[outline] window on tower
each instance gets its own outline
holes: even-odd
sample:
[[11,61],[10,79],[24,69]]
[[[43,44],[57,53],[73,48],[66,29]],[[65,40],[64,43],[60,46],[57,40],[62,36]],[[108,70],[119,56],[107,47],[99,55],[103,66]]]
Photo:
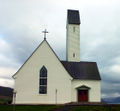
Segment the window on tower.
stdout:
[[46,70],[45,66],[43,66],[40,71],[39,84],[39,93],[42,94],[46,94],[47,92],[47,68]]
[[73,53],[73,57],[75,57],[75,53]]
[[75,32],[75,25],[73,28],[73,32]]

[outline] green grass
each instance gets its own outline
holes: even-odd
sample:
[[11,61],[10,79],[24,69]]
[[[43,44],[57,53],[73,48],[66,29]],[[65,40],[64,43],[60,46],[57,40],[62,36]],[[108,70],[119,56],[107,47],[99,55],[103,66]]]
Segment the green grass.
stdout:
[[[0,105],[0,111],[54,111],[52,110],[58,108],[64,107],[63,106],[49,105],[21,105],[15,106],[15,110],[14,110],[14,106],[10,105]],[[116,105],[118,106],[75,106],[74,109],[70,110],[71,111],[120,111],[120,105]]]
[[61,107],[59,106],[52,105],[54,106],[50,105],[52,106],[44,106],[40,105],[42,106],[39,105],[34,106],[36,105],[30,105],[32,106],[28,105],[22,106],[23,105],[19,106],[15,106],[15,110],[14,110],[14,106],[10,105],[0,105],[0,111],[46,111],[50,111],[56,108]]
[[80,106],[76,107],[71,111],[120,111],[120,105],[116,106]]

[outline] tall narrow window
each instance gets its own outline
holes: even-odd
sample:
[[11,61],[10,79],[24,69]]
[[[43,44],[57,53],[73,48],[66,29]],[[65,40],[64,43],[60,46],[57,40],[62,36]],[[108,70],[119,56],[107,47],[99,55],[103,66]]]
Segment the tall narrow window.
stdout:
[[75,25],[73,28],[73,32],[75,32]]
[[43,66],[40,71],[39,85],[39,93],[42,94],[46,94],[47,92],[47,68],[46,70],[45,66]]
[[75,53],[73,53],[73,57],[75,57]]

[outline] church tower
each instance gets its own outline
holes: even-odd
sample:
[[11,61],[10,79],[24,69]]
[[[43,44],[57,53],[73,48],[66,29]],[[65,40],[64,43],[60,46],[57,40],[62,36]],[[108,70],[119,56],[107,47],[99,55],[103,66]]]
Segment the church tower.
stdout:
[[66,60],[69,61],[80,62],[80,22],[79,11],[77,10],[68,10],[67,13],[67,17],[66,32]]

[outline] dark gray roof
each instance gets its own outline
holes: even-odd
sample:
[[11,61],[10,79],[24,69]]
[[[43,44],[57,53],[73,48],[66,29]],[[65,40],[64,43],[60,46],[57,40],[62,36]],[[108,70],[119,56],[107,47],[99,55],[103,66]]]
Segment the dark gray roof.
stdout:
[[68,10],[67,14],[67,18],[68,24],[80,24],[80,22],[79,11],[77,10]]
[[75,62],[61,61],[61,62],[70,75],[74,78],[72,79],[78,79],[93,80],[101,80],[101,79],[98,69],[96,62]]

